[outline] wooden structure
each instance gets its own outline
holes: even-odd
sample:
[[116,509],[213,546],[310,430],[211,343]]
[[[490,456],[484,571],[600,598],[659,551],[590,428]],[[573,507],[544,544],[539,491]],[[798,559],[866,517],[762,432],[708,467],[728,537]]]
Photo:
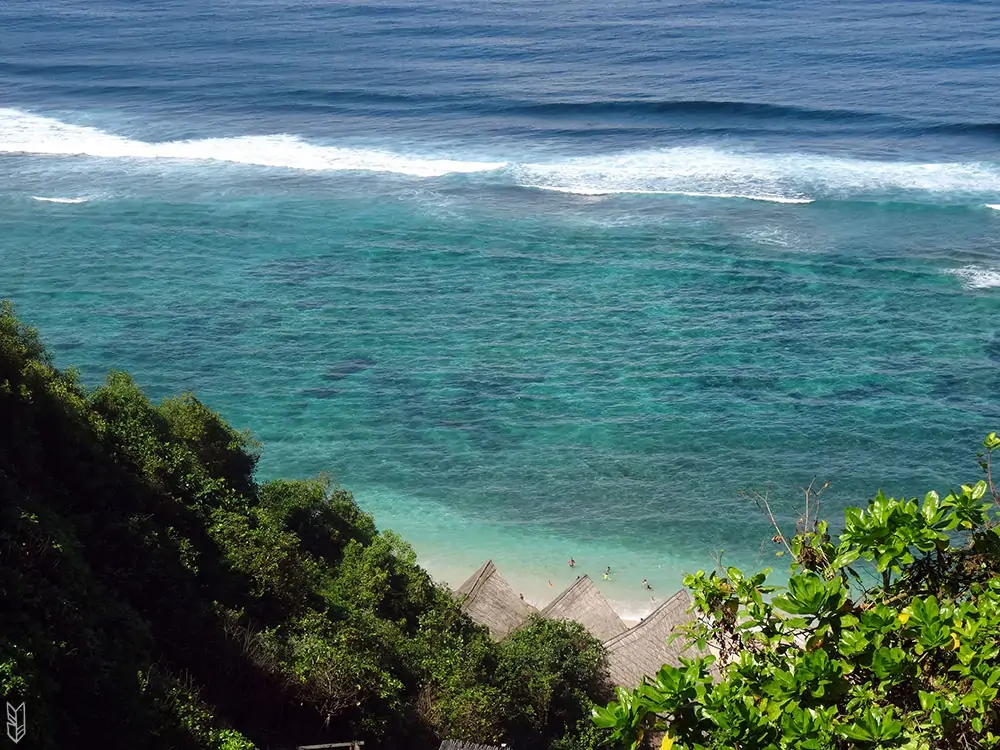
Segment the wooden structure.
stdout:
[[684,639],[680,638],[668,645],[668,640],[677,627],[692,622],[692,617],[687,611],[691,603],[687,592],[682,590],[666,601],[634,627],[604,642],[611,680],[614,685],[631,689],[640,685],[644,676],[654,676],[665,663],[680,667],[679,656],[687,653]]
[[457,589],[456,594],[465,612],[476,622],[487,627],[494,638],[500,640],[512,630],[521,625],[536,609],[519,597],[500,574],[492,560],[488,560],[464,583]]
[[490,746],[454,740],[445,740],[441,745],[439,750],[501,750],[507,746],[502,744],[500,747]]
[[540,612],[543,617],[558,620],[572,620],[582,624],[597,640],[606,641],[625,632],[628,628],[588,576],[584,575],[578,579]]

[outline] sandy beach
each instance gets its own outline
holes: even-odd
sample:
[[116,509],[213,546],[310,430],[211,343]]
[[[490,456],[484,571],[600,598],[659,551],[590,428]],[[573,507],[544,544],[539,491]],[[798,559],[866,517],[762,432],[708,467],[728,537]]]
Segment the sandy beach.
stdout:
[[[505,579],[518,594],[523,594],[525,601],[540,610],[545,607],[580,576],[588,575],[626,624],[631,628],[682,587],[679,581],[670,589],[647,591],[641,587],[641,577],[635,581],[613,570],[610,579],[604,580],[602,570],[589,570],[579,564],[571,569],[567,564],[564,570],[553,571],[543,570],[533,575],[511,565],[505,566],[501,560],[493,558],[498,569]],[[445,565],[437,558],[426,561],[418,560],[438,583],[455,590],[470,576],[474,573],[478,565],[466,569],[461,566]],[[480,563],[490,558],[484,557]]]

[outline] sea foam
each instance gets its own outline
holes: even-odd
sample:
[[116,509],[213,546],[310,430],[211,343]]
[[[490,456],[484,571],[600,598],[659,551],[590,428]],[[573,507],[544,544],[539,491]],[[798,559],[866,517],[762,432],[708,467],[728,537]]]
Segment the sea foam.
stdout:
[[586,195],[633,193],[676,194],[700,197],[737,198],[788,203],[808,203],[818,198],[843,198],[904,192],[947,194],[981,193],[1000,189],[1000,170],[993,165],[980,163],[933,163],[887,162],[805,154],[779,154],[724,151],[708,147],[677,147],[600,157],[571,159],[547,164],[523,164],[513,169],[516,181],[523,186]]
[[1000,166],[983,162],[928,163],[879,161],[798,153],[768,153],[718,149],[706,146],[684,146],[538,161],[468,160],[369,148],[349,148],[311,142],[292,134],[253,135],[158,142],[141,141],[15,109],[0,109],[0,153],[54,155],[141,160],[167,159],[194,162],[218,162],[310,171],[358,171],[392,173],[427,179],[455,174],[491,173],[489,180],[522,187],[589,196],[628,194],[658,194],[802,204],[818,199],[846,199],[917,193],[962,197],[1000,194]]
[[417,177],[437,177],[454,173],[469,173],[493,170],[504,166],[503,162],[470,161],[412,156],[371,149],[343,148],[314,144],[294,135],[283,134],[157,142],[147,142],[114,135],[92,127],[67,124],[56,119],[32,114],[14,109],[0,109],[0,153],[14,153],[95,157],[113,159],[165,159],[221,162],[312,171],[359,171],[388,172]]
[[526,185],[526,187],[549,191],[566,193],[584,196],[632,195],[675,195],[679,196],[726,199],[738,199],[791,204],[808,204],[815,201],[811,198],[795,197],[776,195],[762,195],[716,192],[705,192],[677,190],[614,189],[614,188],[542,185]]
[[31,196],[32,200],[43,202],[66,204],[75,204],[86,203],[90,199],[86,198],[51,197],[39,196]]
[[961,279],[965,287],[971,289],[983,289],[1000,287],[1000,270],[994,269],[990,269],[974,266],[968,266],[952,271],[951,273]]

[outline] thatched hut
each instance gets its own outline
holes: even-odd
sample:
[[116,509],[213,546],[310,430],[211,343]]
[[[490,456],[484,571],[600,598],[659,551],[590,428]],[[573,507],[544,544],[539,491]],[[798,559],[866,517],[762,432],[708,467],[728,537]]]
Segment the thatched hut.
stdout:
[[644,676],[654,676],[664,663],[680,667],[679,656],[685,653],[686,649],[683,637],[668,645],[667,641],[677,627],[692,621],[692,616],[686,611],[690,606],[690,599],[686,591],[682,590],[666,601],[634,627],[608,640],[604,644],[606,650],[610,674],[613,684],[631,689],[640,685]]
[[500,574],[492,560],[488,560],[464,583],[455,592],[465,612],[476,622],[489,628],[491,635],[498,640],[506,636],[509,632],[522,624],[536,609],[519,597]]
[[556,620],[572,620],[581,624],[594,636],[603,642],[625,632],[628,628],[588,576],[584,575],[578,579],[542,610],[541,616]]

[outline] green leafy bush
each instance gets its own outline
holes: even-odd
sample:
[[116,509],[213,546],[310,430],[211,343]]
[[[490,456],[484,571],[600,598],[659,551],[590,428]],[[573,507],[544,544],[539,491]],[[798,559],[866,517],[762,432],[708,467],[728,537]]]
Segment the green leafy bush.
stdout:
[[587,719],[593,699],[606,699],[600,644],[573,626],[538,622],[498,645],[418,565],[411,547],[359,509],[350,493],[323,480],[254,482],[259,446],[190,394],[153,405],[127,373],[112,372],[96,390],[82,389],[74,373],[56,371],[34,331],[18,321],[9,302],[0,306],[0,412],[7,420],[0,435],[0,699],[26,702],[30,747],[213,748],[231,750],[364,739],[383,748],[436,748],[442,738],[498,742],[517,737],[519,750],[585,750],[596,741]]
[[792,559],[786,587],[768,585],[769,569],[750,576],[731,566],[723,574],[699,572],[686,578],[698,619],[684,635],[706,655],[669,666],[634,691],[619,690],[616,702],[594,708],[593,721],[616,746],[636,748],[651,734],[664,732],[663,748],[735,748],[820,750],[824,748],[983,748],[1000,746],[1000,658],[1000,500],[990,470],[991,456],[1000,446],[996,433],[987,436],[980,462],[987,478],[942,497],[931,491],[922,500],[889,498],[880,493],[863,508],[848,508],[840,538],[834,543],[824,522],[811,519],[809,508],[791,540],[777,534]]

